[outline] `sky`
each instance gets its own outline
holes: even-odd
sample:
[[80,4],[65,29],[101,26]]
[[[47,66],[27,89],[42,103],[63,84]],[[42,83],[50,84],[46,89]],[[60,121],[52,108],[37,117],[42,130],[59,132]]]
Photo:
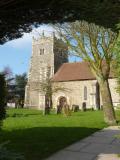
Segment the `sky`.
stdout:
[[[2,71],[5,67],[9,67],[12,71],[14,76],[16,74],[21,74],[25,72],[28,72],[29,68],[30,59],[32,50],[32,37],[38,35],[38,31],[40,33],[42,33],[44,29],[45,36],[47,34],[52,34],[53,30],[53,28],[49,26],[45,25],[43,25],[36,29],[35,29],[30,33],[24,33],[23,37],[18,39],[13,40],[8,42],[3,45],[0,45],[0,71]],[[75,57],[70,57],[69,60],[72,62],[77,61],[79,60]]]

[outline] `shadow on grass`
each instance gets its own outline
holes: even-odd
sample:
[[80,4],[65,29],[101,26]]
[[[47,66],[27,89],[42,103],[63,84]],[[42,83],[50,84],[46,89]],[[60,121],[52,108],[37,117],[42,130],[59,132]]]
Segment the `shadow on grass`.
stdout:
[[6,117],[11,117],[15,118],[22,117],[28,117],[32,115],[32,116],[35,115],[41,115],[41,113],[37,113],[29,114],[15,113],[11,114],[12,115],[8,114],[7,113]]
[[0,136],[0,142],[8,141],[9,140],[10,142],[7,147],[12,150],[14,150],[17,152],[23,153],[25,156],[26,160],[41,160],[55,152],[83,138],[88,136],[93,133],[100,129],[96,128],[75,127],[41,127],[37,128],[33,128],[25,129],[10,131],[1,131]]

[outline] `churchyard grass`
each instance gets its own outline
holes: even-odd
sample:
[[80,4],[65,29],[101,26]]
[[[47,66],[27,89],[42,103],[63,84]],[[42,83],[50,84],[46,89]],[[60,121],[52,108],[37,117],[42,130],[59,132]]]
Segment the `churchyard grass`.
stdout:
[[[80,112],[72,113],[72,115],[68,117],[66,117],[63,115],[55,115],[53,112],[52,114],[43,116],[42,112],[37,110],[23,109],[11,109],[7,110],[7,117],[4,121],[4,125],[3,126],[2,131],[0,131],[0,143],[7,141],[9,141],[9,143],[6,147],[10,150],[14,151],[18,153],[23,153],[25,157],[26,160],[41,160],[49,156],[53,153],[83,138],[88,136],[96,131],[106,127],[106,125],[103,120],[103,115],[102,111],[94,111]],[[120,113],[118,113],[118,116],[120,116]]]

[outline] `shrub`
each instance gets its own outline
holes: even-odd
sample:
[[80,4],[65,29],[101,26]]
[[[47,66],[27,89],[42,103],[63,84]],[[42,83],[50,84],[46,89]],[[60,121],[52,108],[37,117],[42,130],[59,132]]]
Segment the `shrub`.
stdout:
[[6,84],[4,75],[0,74],[0,127],[1,129],[2,121],[5,117],[6,113],[5,107],[6,105]]
[[23,155],[22,155],[18,153],[13,152],[6,149],[5,145],[9,143],[10,142],[7,142],[0,144],[0,160],[25,160]]

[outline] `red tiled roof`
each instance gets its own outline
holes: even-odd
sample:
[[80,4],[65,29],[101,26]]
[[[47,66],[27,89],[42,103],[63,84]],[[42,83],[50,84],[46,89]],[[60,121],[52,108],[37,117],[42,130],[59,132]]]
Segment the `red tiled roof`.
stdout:
[[[94,80],[96,79],[94,75],[93,75],[87,62],[79,62],[75,63],[64,63],[55,74],[53,77],[53,81],[55,82],[64,81],[70,81],[85,80]],[[110,77],[112,77],[111,75],[110,73]]]

